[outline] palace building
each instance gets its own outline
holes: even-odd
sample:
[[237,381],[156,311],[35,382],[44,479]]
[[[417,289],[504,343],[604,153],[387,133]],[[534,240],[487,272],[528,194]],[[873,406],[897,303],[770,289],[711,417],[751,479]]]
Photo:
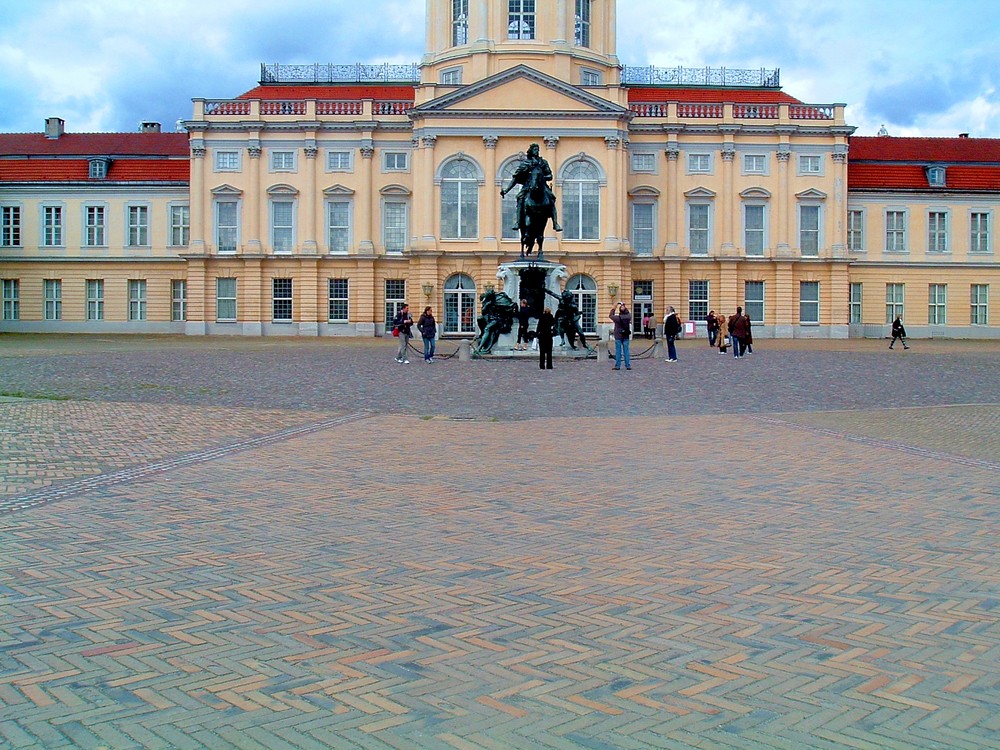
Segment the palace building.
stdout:
[[427,0],[426,52],[419,65],[262,66],[259,85],[231,99],[197,99],[182,133],[165,133],[149,122],[138,133],[78,134],[53,116],[40,134],[0,134],[0,280],[2,291],[1,331],[380,336],[402,303],[436,308],[443,336],[472,336],[481,292],[496,284],[497,265],[518,255],[514,192],[500,196],[522,154],[535,142],[550,165],[562,231],[546,237],[545,258],[566,265],[587,333],[603,331],[611,303],[622,300],[661,319],[670,304],[686,319],[703,321],[710,308],[730,315],[740,304],[750,313],[757,337],[882,337],[895,314],[902,314],[910,336],[998,337],[1000,313],[990,311],[990,288],[1000,292],[996,209],[1000,200],[1000,139],[856,137],[842,104],[804,103],[781,89],[777,70],[632,68],[621,63],[616,50],[616,0]]

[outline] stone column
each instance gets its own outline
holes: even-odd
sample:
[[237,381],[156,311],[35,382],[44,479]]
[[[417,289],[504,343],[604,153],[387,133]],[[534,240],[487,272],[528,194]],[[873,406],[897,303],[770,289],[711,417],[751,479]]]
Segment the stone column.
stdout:
[[778,148],[776,156],[778,164],[779,177],[778,184],[778,194],[775,201],[776,213],[775,227],[777,231],[776,257],[789,257],[791,253],[791,247],[789,243],[789,214],[794,214],[789,204],[791,199],[790,190],[790,177],[789,173],[791,153],[786,143]]
[[621,187],[619,180],[619,146],[621,139],[617,136],[605,136],[605,141],[609,154],[608,163],[607,186],[605,192],[607,211],[605,215],[607,224],[607,231],[605,235],[605,248],[609,250],[615,250],[619,249],[621,230],[619,212],[619,191]]
[[663,197],[666,203],[666,218],[664,244],[665,256],[678,256],[680,251],[680,239],[683,235],[683,228],[684,202],[678,188],[678,164],[680,151],[676,140],[669,142],[665,151],[667,166],[666,187]]
[[[430,217],[430,232],[425,232],[423,239],[426,247],[435,247],[441,234],[440,224],[441,220],[441,213],[439,203],[439,190],[435,187],[434,173],[436,164],[435,147],[437,136],[432,135],[422,137],[425,154],[425,182],[421,187],[425,195],[426,216]],[[418,188],[415,183],[414,189]]]
[[318,233],[317,228],[318,213],[316,204],[317,166],[317,159],[318,149],[314,143],[305,147],[304,152],[306,162],[305,167],[306,186],[301,197],[300,224],[302,233],[302,253],[306,255],[316,255],[318,251]]
[[372,237],[372,206],[380,200],[380,196],[373,188],[373,158],[375,150],[371,145],[361,147],[360,152],[362,159],[360,184],[362,189],[356,193],[358,251],[362,254],[374,254],[374,245]]
[[190,202],[189,206],[190,230],[189,255],[205,255],[207,251],[206,234],[208,230],[206,219],[207,210],[210,199],[206,192],[205,185],[205,163],[206,149],[202,146],[193,146],[191,150],[190,185]]
[[496,148],[499,136],[493,135],[482,136],[486,151],[485,179],[480,202],[482,213],[479,234],[482,239],[484,249],[495,250],[499,248],[499,239],[502,235],[497,216],[498,205],[500,200],[496,184],[497,174],[497,165]]
[[720,205],[720,233],[722,255],[732,254],[734,247],[734,226],[736,219],[733,214],[734,176],[734,163],[736,152],[732,143],[725,143],[721,152],[723,176],[723,184]]
[[249,190],[244,193],[245,203],[245,215],[243,221],[246,232],[246,240],[242,245],[242,252],[253,255],[263,254],[263,244],[261,238],[261,197],[264,192],[264,188],[261,181],[261,170],[260,166],[262,150],[258,140],[252,138],[247,148],[249,158],[248,171],[248,182]]

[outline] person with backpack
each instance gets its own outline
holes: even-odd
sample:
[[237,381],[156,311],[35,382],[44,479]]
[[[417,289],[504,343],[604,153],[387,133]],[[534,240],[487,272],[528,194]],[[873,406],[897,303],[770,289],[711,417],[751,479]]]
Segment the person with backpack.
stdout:
[[663,335],[667,342],[668,352],[666,362],[678,362],[676,349],[675,345],[675,341],[681,330],[681,323],[677,314],[673,306],[668,306],[667,313],[664,319]]
[[410,364],[407,356],[413,321],[412,317],[409,311],[408,305],[404,303],[394,318],[393,323],[394,335],[398,335],[399,341],[399,346],[395,362],[403,364]]
[[615,363],[614,370],[620,370],[623,359],[627,370],[631,370],[630,359],[631,315],[625,303],[617,303],[610,312],[609,317],[614,324],[613,336],[615,341]]

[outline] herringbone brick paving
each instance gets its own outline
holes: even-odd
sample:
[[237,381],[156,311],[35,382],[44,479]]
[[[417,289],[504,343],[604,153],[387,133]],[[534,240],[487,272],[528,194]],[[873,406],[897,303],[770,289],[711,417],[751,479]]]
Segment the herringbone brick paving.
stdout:
[[[989,449],[996,406],[873,411],[678,415],[638,416],[644,401],[631,395],[616,416],[559,418],[518,415],[502,421],[298,410],[251,428],[226,409],[149,404],[93,402],[93,424],[108,434],[105,407],[134,409],[133,420],[177,425],[143,460],[141,431],[117,443],[79,440],[72,460],[39,436],[35,472],[72,491],[62,499],[0,516],[0,742],[16,748],[645,748],[998,748],[1000,556],[996,549],[998,464]],[[44,402],[49,421],[34,419],[30,431],[59,437],[62,410],[78,435],[87,433],[78,402]],[[515,365],[509,368],[557,413],[567,394]],[[0,404],[0,428],[19,441],[25,403]],[[648,361],[635,374],[669,391],[675,366]],[[441,363],[418,377],[462,381],[476,364]],[[817,355],[792,353],[793,378],[813,374]],[[95,486],[82,484],[78,463],[118,479]],[[766,353],[750,365],[742,377],[755,384],[769,365]],[[409,389],[416,415],[450,412],[420,409],[420,391]],[[592,373],[566,363],[563,379]]]

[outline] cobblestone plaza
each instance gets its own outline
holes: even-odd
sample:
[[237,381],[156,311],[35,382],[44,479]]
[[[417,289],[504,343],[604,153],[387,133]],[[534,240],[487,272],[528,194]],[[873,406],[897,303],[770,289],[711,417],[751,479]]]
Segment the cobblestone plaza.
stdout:
[[382,340],[4,335],[0,342],[0,747],[129,750],[136,748],[1000,748],[1000,527],[1000,343],[920,341],[903,353],[880,341],[764,341],[743,361],[719,356],[701,340],[681,342],[678,364],[637,356],[631,372],[613,372],[604,360],[560,360],[547,372],[528,359],[393,363],[394,345]]

